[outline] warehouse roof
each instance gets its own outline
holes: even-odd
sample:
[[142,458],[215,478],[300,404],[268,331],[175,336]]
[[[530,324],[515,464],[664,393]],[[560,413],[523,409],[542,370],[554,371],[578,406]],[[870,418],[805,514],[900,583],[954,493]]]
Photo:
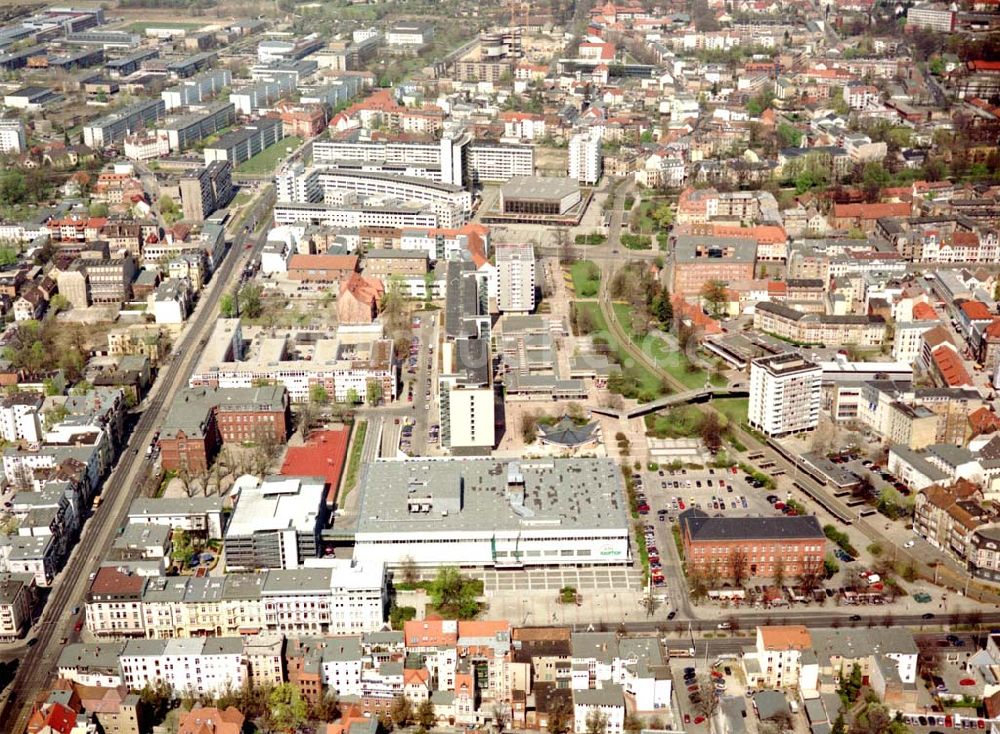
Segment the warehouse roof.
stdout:
[[488,530],[577,530],[583,528],[620,529],[628,526],[621,473],[610,459],[552,459],[532,461],[507,461],[485,458],[378,460],[367,466],[362,482],[358,534],[412,532],[416,533]]

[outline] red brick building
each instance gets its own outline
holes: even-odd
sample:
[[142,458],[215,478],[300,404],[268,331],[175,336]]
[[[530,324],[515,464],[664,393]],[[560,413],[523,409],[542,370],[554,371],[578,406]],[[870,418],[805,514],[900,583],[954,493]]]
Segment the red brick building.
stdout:
[[712,517],[703,511],[695,509],[683,512],[679,519],[685,558],[689,566],[703,573],[722,578],[735,578],[737,566],[741,568],[743,578],[772,577],[780,563],[786,578],[792,579],[807,571],[822,570],[826,549],[826,539],[816,516],[738,517]]
[[220,447],[227,442],[253,442],[267,436],[284,445],[291,425],[290,400],[284,386],[262,386],[253,388],[222,388],[200,387],[183,390],[174,402],[162,429],[159,441],[163,468],[176,471],[185,468],[191,473],[199,473],[207,470]]
[[358,259],[357,255],[295,254],[290,259],[288,265],[288,278],[295,281],[332,284],[338,285],[353,275],[357,271]]

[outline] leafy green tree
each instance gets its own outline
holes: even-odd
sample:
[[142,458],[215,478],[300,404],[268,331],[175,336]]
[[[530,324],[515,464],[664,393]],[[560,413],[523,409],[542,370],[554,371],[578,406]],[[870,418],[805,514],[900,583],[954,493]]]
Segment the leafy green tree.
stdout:
[[221,296],[219,308],[221,316],[225,318],[233,318],[237,315],[236,304],[236,297],[231,293],[226,293]]
[[261,287],[255,283],[248,283],[240,289],[239,296],[239,303],[240,313],[249,318],[256,318],[260,316],[263,310],[261,297],[262,293]]
[[411,702],[404,696],[400,695],[395,698],[392,703],[389,712],[391,718],[396,727],[403,728],[409,725],[413,717],[413,711]]
[[793,126],[787,123],[780,123],[777,127],[776,132],[780,143],[782,147],[787,148],[791,147],[795,148],[799,147],[803,133]]
[[4,246],[6,247],[0,247],[0,266],[8,266],[15,265],[19,259],[17,251],[13,248]]
[[329,396],[327,391],[323,385],[318,383],[311,386],[309,392],[309,401],[316,405],[325,405],[329,403]]
[[479,590],[477,582],[463,576],[456,567],[446,566],[439,569],[437,576],[431,583],[428,590],[434,605],[443,616],[464,619],[474,618],[480,609],[478,598]]
[[383,398],[383,389],[380,381],[373,379],[367,382],[366,391],[366,398],[369,405],[376,405]]
[[295,731],[301,728],[308,719],[308,703],[302,696],[297,686],[290,683],[283,683],[272,690],[268,700],[268,709],[266,717],[273,728],[285,731]]
[[346,400],[349,405],[356,405],[361,402],[359,395],[356,389],[350,387],[346,394]]
[[419,732],[425,732],[429,730],[435,725],[437,720],[433,703],[428,699],[424,699],[417,708],[415,717]]
[[9,205],[15,205],[24,202],[28,197],[28,191],[25,176],[18,168],[8,168],[0,178],[0,200]]
[[726,282],[721,280],[709,280],[703,286],[701,292],[701,297],[706,303],[710,312],[716,317],[720,316],[729,301],[728,291]]

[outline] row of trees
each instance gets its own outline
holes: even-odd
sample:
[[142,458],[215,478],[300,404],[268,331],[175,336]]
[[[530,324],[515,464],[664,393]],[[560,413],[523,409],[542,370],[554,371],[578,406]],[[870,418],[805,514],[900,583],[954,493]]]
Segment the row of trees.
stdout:
[[[741,588],[753,574],[749,557],[745,550],[734,548],[722,562],[715,561],[705,566],[690,564],[686,570],[692,598],[699,600],[706,597],[709,590],[718,588],[724,579],[730,579],[734,587]],[[774,563],[770,578],[775,587],[781,588],[792,579],[805,595],[811,594],[821,587],[828,574],[828,570],[823,562],[807,568],[793,578],[789,575],[784,560],[779,557]]]

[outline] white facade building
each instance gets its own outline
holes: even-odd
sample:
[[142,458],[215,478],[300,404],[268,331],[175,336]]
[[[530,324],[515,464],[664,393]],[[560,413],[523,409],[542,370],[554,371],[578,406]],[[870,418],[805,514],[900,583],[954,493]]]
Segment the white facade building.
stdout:
[[613,462],[606,459],[552,459],[524,462],[474,458],[379,460],[366,466],[361,487],[361,517],[356,534],[355,558],[362,561],[379,561],[398,566],[408,559],[421,566],[455,564],[490,567],[563,566],[629,563],[629,529],[622,479]]
[[228,690],[239,689],[246,681],[246,668],[243,657],[243,640],[239,637],[212,637],[208,638],[161,640],[134,640],[127,642],[120,658],[121,677],[124,684],[133,691],[163,683],[179,694],[188,692],[198,695],[217,696]]
[[504,312],[512,312],[529,313],[535,309],[536,269],[534,252],[531,244],[504,244],[497,245],[495,252],[498,283],[499,311]]
[[6,154],[11,153],[19,153],[23,151],[26,145],[24,127],[23,122],[17,118],[0,119],[0,153]]
[[813,429],[818,424],[821,397],[822,367],[804,359],[796,354],[781,354],[756,359],[751,362],[749,407],[748,416],[750,425],[770,436],[777,436]]
[[601,133],[599,128],[590,128],[589,130],[575,134],[570,137],[568,155],[568,176],[584,185],[596,185],[600,179],[603,172],[603,162],[601,150]]
[[34,393],[20,393],[4,398],[0,403],[0,436],[4,441],[13,442],[25,441],[31,443],[39,443],[42,438],[42,428],[39,415],[42,403],[41,397]]

